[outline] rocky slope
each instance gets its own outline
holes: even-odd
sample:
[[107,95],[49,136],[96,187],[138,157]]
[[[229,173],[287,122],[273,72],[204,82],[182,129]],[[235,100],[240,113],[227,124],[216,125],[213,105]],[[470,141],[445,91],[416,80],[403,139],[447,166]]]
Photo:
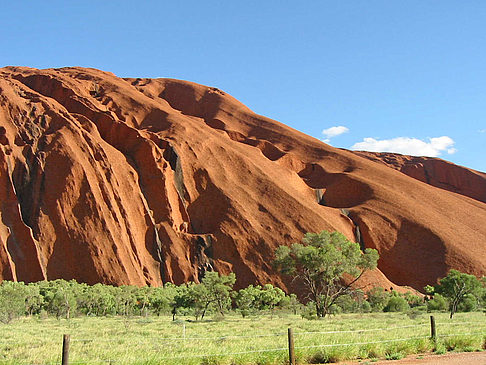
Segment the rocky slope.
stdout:
[[117,284],[158,285],[166,281],[180,282],[198,279],[206,270],[235,271],[239,286],[257,282],[272,282],[284,286],[288,284],[271,269],[272,254],[277,246],[299,241],[305,231],[339,230],[363,246],[376,248],[380,253],[379,269],[367,276],[364,283],[376,283],[383,286],[410,285],[418,289],[442,276],[452,267],[478,275],[486,273],[486,232],[485,175],[439,160],[427,159],[390,163],[383,158],[334,148],[277,122],[256,114],[235,99],[218,89],[171,79],[121,79],[112,74],[92,69],[74,68],[39,70],[17,67],[0,68],[0,278],[27,281],[61,278]]
[[481,172],[466,168],[438,158],[408,156],[394,153],[376,153],[361,151],[357,151],[356,153],[373,161],[378,161],[403,173],[416,179],[431,185],[437,187],[463,195],[467,196],[480,201],[486,203],[486,174]]

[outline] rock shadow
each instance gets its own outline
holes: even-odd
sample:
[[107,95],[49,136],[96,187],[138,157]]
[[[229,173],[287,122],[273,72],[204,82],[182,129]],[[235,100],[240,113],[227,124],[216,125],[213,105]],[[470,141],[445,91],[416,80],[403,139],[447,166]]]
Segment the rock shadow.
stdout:
[[425,285],[434,285],[438,279],[446,275],[448,267],[446,265],[446,248],[443,240],[430,229],[418,223],[407,220],[403,220],[399,228],[396,241],[392,248],[384,252],[380,252],[380,260],[378,266],[388,278],[398,285],[408,285],[422,292]]

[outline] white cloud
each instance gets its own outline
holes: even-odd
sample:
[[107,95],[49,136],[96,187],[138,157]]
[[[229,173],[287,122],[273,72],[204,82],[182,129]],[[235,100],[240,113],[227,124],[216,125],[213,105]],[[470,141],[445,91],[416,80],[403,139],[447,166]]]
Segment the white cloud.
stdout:
[[328,141],[332,138],[348,132],[349,132],[349,128],[348,128],[344,126],[334,126],[323,130],[322,133],[326,138],[324,141]]
[[371,137],[365,138],[361,142],[356,143],[350,148],[354,150],[362,150],[374,152],[391,152],[409,155],[437,157],[443,152],[447,152],[449,154],[454,154],[457,150],[453,147],[455,143],[453,139],[447,136],[441,136],[443,137],[428,138],[428,141],[421,140],[416,138],[404,137],[398,137],[390,139],[379,140]]
[[479,133],[486,133],[486,129],[481,129],[480,128]]

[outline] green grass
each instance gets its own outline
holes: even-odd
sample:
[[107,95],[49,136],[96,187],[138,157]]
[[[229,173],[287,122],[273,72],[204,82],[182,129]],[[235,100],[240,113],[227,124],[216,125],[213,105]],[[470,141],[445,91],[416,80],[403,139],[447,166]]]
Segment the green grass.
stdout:
[[448,351],[480,351],[486,346],[486,321],[483,313],[458,313],[451,322],[446,313],[435,313],[439,338],[436,344],[428,338],[430,331],[428,314],[424,313],[412,319],[402,313],[377,313],[373,314],[350,314],[309,321],[293,315],[263,316],[242,319],[236,315],[229,315],[224,320],[195,322],[188,317],[173,323],[170,317],[108,317],[104,318],[80,317],[69,320],[58,320],[51,318],[23,318],[6,325],[0,325],[0,363],[15,364],[43,364],[60,362],[62,339],[64,333],[71,334],[70,359],[72,364],[99,364],[111,362],[125,364],[235,364],[285,364],[288,360],[287,328],[292,326],[298,363],[324,363],[354,359],[373,359],[380,358],[397,359],[408,355],[435,351],[441,353]]

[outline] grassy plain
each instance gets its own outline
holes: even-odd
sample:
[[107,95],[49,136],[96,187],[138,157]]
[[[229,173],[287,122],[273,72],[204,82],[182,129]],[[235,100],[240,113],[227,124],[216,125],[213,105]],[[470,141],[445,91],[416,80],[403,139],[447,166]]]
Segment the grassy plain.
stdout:
[[263,315],[247,318],[236,315],[205,321],[193,322],[190,316],[173,322],[169,316],[130,317],[80,317],[67,320],[57,320],[53,318],[21,318],[7,325],[0,325],[0,362],[10,364],[60,364],[62,336],[65,332],[71,335],[70,364],[100,364],[105,363],[132,364],[285,364],[288,360],[287,328],[293,327],[298,363],[321,363],[354,359],[368,359],[381,358],[396,359],[412,353],[485,350],[486,344],[486,316],[482,313],[457,313],[453,320],[449,320],[447,313],[435,313],[439,338],[436,345],[429,338],[430,333],[429,314],[421,313],[412,316],[402,313],[374,313],[370,314],[343,314],[320,320],[307,320],[295,315],[285,314]]

